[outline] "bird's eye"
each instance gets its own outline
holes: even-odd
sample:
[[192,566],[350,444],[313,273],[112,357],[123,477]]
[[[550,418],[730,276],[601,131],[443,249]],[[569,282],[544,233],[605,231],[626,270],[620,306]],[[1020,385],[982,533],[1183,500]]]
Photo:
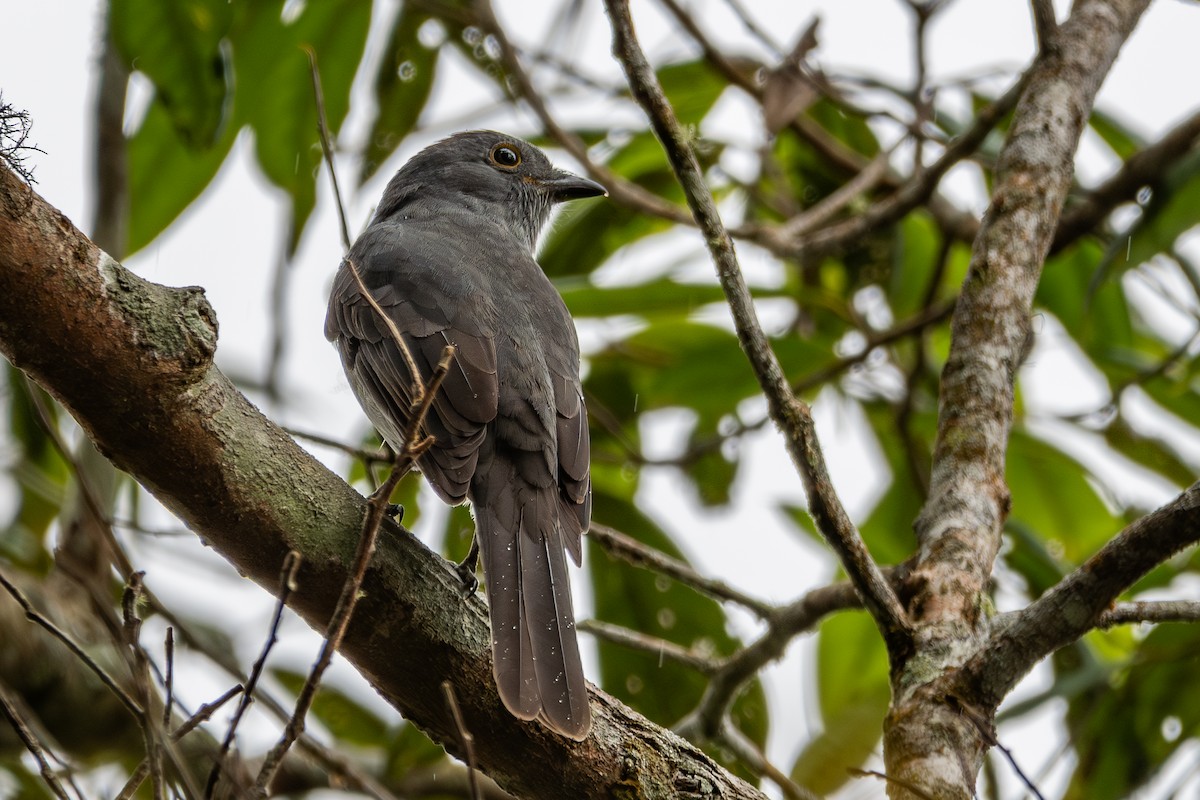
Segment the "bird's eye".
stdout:
[[501,143],[493,147],[489,155],[490,160],[497,166],[507,169],[514,169],[521,164],[521,158],[520,151],[513,145],[505,143]]

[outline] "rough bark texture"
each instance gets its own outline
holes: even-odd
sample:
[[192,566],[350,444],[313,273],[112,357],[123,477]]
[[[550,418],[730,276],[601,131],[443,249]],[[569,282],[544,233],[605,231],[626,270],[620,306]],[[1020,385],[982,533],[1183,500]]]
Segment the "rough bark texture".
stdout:
[[[1011,501],[1004,477],[1005,453],[1012,417],[1013,380],[1031,344],[1030,315],[1032,300],[1073,174],[1074,154],[1100,84],[1149,0],[1094,0],[1077,3],[1071,17],[1043,47],[1030,73],[997,166],[996,189],[973,250],[970,268],[952,322],[952,348],[942,378],[938,432],[929,498],[916,524],[920,548],[909,611],[916,629],[917,652],[893,681],[893,703],[885,724],[885,755],[893,798],[971,798],[986,743],[997,696],[953,696],[937,678],[982,650],[988,634],[987,588]],[[904,783],[922,787],[923,796],[904,787]]]
[[[294,548],[304,557],[291,607],[316,629],[323,630],[344,582],[366,501],[259,413],[212,364],[218,331],[214,314],[198,288],[171,289],[146,282],[116,264],[7,169],[0,169],[0,351],[65,405],[108,457],[135,477],[205,541],[249,577],[273,592],[285,553]],[[701,797],[762,798],[756,790],[726,773],[700,751],[598,691],[592,691],[593,734],[577,744],[532,723],[519,722],[503,709],[492,682],[488,628],[482,600],[461,601],[459,580],[446,563],[397,526],[387,524],[342,651],[389,703],[452,752],[459,752],[459,733],[446,707],[440,682],[451,678],[481,768],[511,792],[529,798],[617,796],[636,798]]]

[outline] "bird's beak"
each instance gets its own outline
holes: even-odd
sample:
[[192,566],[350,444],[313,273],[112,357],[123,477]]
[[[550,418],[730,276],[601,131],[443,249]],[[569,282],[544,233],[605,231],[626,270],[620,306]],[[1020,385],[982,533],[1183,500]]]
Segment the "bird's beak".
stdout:
[[555,170],[550,178],[542,182],[554,202],[560,202],[598,196],[607,196],[607,190],[599,183],[563,170]]

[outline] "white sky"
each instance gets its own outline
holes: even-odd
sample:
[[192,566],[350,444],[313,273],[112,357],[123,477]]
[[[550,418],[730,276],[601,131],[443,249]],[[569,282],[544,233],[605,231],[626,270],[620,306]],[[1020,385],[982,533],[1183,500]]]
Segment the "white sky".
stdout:
[[[200,206],[193,208],[156,244],[126,262],[138,274],[167,285],[203,285],[221,323],[218,363],[234,374],[261,374],[267,354],[267,288],[282,246],[280,228],[288,213],[281,194],[260,178],[245,133]],[[90,226],[92,108],[102,3],[71,0],[8,1],[3,4],[4,44],[0,51],[0,87],[6,101],[32,113],[33,139],[46,153],[35,158],[37,191],[86,231]],[[786,601],[827,579],[833,566],[828,555],[763,508],[802,498],[800,484],[773,432],[749,441],[733,508],[716,513],[697,510],[681,480],[670,471],[645,471],[642,495],[703,569],[775,601]],[[284,423],[353,442],[367,426],[346,385],[333,350],[321,335],[328,284],[342,252],[328,190],[322,180],[318,205],[294,266],[287,310],[291,334],[284,381],[289,397],[286,407],[263,406],[266,413]],[[1129,42],[1100,94],[1099,105],[1150,138],[1200,107],[1200,5],[1173,0],[1157,0]],[[878,75],[906,85],[913,76],[909,17],[895,0],[744,1],[758,20],[785,45],[816,13],[821,15],[819,60],[831,71]],[[242,581],[217,557],[188,537],[137,541],[133,558],[150,569],[147,581],[157,593],[190,609],[210,608],[219,596],[223,626],[239,633],[239,654],[248,665],[261,644],[272,602],[266,594]],[[1034,48],[1028,3],[959,0],[938,16],[930,31],[930,69],[935,82],[1026,64]],[[531,116],[519,111],[472,117],[463,115],[493,97],[448,57],[438,77],[432,109],[422,116],[425,132],[406,141],[398,158],[351,203],[351,228],[361,227],[391,170],[423,145],[457,127],[495,127],[521,133],[538,129]],[[861,518],[888,481],[854,412],[825,393],[814,406],[835,483],[853,514]],[[812,692],[809,639],[766,672],[774,710],[769,756],[787,770],[815,718],[796,689]],[[1097,397],[1064,346],[1064,336],[1051,325],[1023,377],[1027,402],[1047,412],[1095,405]],[[1058,744],[1046,738],[1054,713],[1006,729],[1003,737],[1028,773],[1038,775],[1057,759]],[[597,76],[616,78],[620,72],[610,58],[607,23],[597,3],[586,3],[584,35],[563,47]],[[653,3],[638,3],[639,34],[651,57],[660,63],[693,51]],[[519,44],[539,45],[553,4],[498,2],[500,19]],[[705,129],[756,142],[757,116],[744,100],[729,94]],[[717,42],[745,45],[748,40],[721,0],[703,0],[690,6]],[[294,618],[286,627],[274,661],[302,670],[316,652],[316,639]],[[189,678],[187,700],[196,705],[230,685],[200,664],[180,665]],[[1105,177],[1115,166],[1094,141],[1083,142],[1079,177],[1089,184]],[[949,187],[977,212],[984,207],[978,177],[965,167],[952,177]],[[647,432],[648,448],[672,449],[680,421],[665,413],[658,428]],[[1132,499],[1155,504],[1168,498],[1167,486],[1136,476]],[[332,680],[364,701],[375,702],[373,693],[342,663]],[[259,719],[241,727],[250,748],[269,745],[276,730]],[[656,252],[652,243],[618,258],[617,274],[632,274]],[[747,271],[768,278],[774,270],[770,260],[744,246]],[[347,142],[363,135],[362,103],[347,123]],[[695,250],[699,274],[711,273],[698,238],[681,246]],[[1050,792],[1070,766],[1059,761],[1041,785]],[[844,797],[876,797],[879,787],[860,783],[843,793]],[[345,459],[317,448],[315,453],[344,474]],[[1035,672],[1022,694],[1045,685],[1046,674]],[[566,119],[585,118],[590,108],[561,108]],[[1022,795],[1002,767],[1008,798]],[[603,339],[603,329],[584,330],[585,344]],[[616,118],[637,125],[638,116],[623,111]],[[178,526],[163,516],[161,527]]]

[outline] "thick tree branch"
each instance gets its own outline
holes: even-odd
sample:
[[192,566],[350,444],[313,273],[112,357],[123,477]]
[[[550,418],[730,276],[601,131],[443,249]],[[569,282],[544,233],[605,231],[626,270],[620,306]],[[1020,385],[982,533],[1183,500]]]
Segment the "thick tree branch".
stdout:
[[[1012,419],[1014,378],[1031,344],[1030,308],[1073,175],[1074,154],[1100,84],[1149,0],[1081,0],[1022,80],[1025,87],[997,165],[993,198],[974,246],[970,267],[953,316],[951,350],[942,376],[937,437],[928,499],[915,525],[920,549],[912,580],[915,590],[909,605],[917,631],[918,657],[894,680],[892,705],[885,726],[885,757],[889,775],[921,785],[937,797],[970,797],[987,741],[961,712],[965,704],[989,719],[1004,681],[990,683],[982,694],[957,694],[957,705],[929,677],[975,656],[990,663],[993,648],[985,645],[987,589],[1011,501],[1004,475],[1005,453]],[[908,791],[895,790],[896,798],[913,797]]]
[[1146,0],[1094,1],[1080,4],[1059,32],[1058,46],[1041,55],[1031,71],[999,161],[993,199],[974,248],[970,269],[953,316],[951,350],[942,378],[938,429],[929,499],[916,524],[923,559],[915,572],[924,585],[912,605],[927,634],[939,625],[978,624],[978,600],[991,573],[1010,499],[1004,477],[1004,459],[1012,412],[1014,377],[1031,344],[1029,309],[1073,174],[1074,153],[1100,82],[1146,4]]
[[[1108,611],[1118,596],[1150,570],[1184,548],[1200,541],[1200,483],[1195,483],[1172,502],[1134,522],[1075,571],[1015,616],[1014,620],[994,634],[984,649],[964,666],[953,682],[955,694],[985,708],[994,708],[1035,664],[1056,650],[1078,639],[1097,625],[1157,616],[1146,604],[1133,604]],[[1195,619],[1196,603],[1179,603],[1163,608],[1163,619]]]
[[[253,580],[273,591],[286,553],[295,548],[304,558],[290,606],[314,628],[324,630],[346,577],[365,510],[365,500],[259,413],[213,365],[217,323],[199,288],[171,289],[146,282],[116,264],[7,169],[0,169],[0,351],[64,404],[107,456],[139,480],[206,542]],[[459,581],[451,567],[398,527],[388,523],[363,585],[363,595],[340,650],[390,703],[450,751],[458,752],[459,731],[444,702],[442,681],[450,676],[467,727],[475,734],[478,766],[515,794],[531,798],[601,796],[621,788],[650,797],[676,795],[683,785],[711,785],[724,797],[759,798],[763,795],[725,772],[700,751],[599,692],[592,693],[593,734],[580,744],[556,736],[538,724],[516,720],[501,706],[491,674],[490,637],[481,600],[462,601]]]
[[793,394],[782,369],[760,325],[729,234],[725,228],[695,156],[635,36],[627,2],[620,0],[605,0],[613,31],[613,51],[626,73],[634,98],[645,110],[686,195],[693,216],[702,233],[731,308],[739,341],[765,394],[772,417],[784,435],[789,453],[805,484],[810,511],[818,527],[839,558],[887,642],[892,659],[897,663],[907,656],[911,647],[909,625],[902,607],[843,508],[830,481],[808,407]]

